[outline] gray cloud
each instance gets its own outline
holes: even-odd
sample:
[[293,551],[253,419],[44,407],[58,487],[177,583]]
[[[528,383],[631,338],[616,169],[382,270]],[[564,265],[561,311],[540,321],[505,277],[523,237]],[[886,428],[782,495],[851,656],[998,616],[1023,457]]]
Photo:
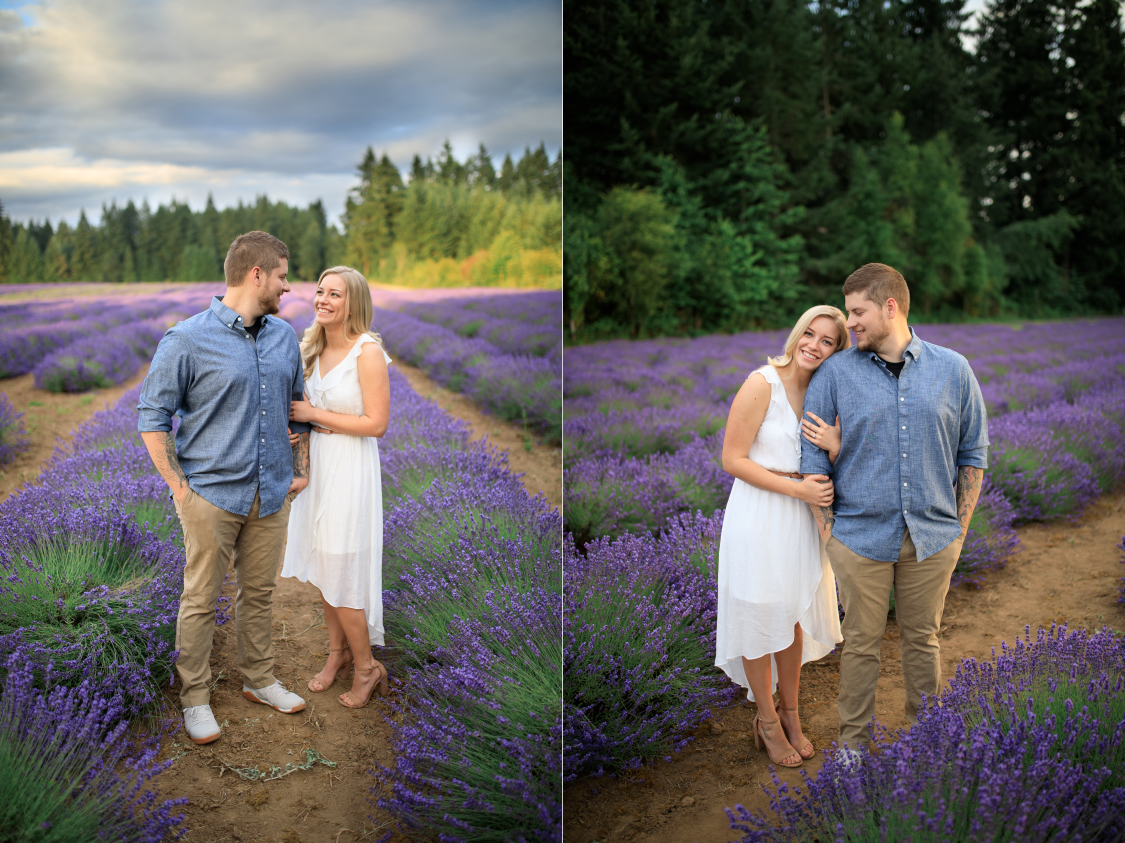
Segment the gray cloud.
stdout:
[[190,3],[146,0],[60,0],[0,11],[0,198],[11,217],[75,217],[80,206],[96,214],[103,201],[149,198],[153,204],[173,196],[199,201],[211,190],[219,204],[262,193],[302,204],[320,196],[333,216],[339,212],[363,149],[370,144],[405,168],[413,154],[433,155],[448,136],[462,157],[482,142],[499,158],[544,141],[554,155],[561,141],[561,11],[558,2],[430,2],[334,0],[314,6],[298,0],[194,0]]

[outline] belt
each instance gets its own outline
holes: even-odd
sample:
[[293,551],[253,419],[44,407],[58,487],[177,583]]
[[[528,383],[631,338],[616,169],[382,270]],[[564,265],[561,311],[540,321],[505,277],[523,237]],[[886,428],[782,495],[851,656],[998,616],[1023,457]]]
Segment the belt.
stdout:
[[796,472],[784,472],[772,470],[766,469],[776,475],[781,476],[799,480],[803,479],[803,474]]

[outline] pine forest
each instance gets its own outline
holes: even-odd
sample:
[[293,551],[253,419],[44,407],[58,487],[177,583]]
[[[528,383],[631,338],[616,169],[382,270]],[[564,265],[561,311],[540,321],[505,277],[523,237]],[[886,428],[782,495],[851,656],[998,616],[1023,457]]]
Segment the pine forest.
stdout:
[[378,158],[369,147],[358,169],[359,183],[350,191],[341,218],[342,231],[329,223],[325,207],[319,200],[302,209],[261,196],[252,204],[218,209],[210,198],[201,211],[175,199],[152,210],[147,203],[103,206],[100,221],[93,225],[83,211],[75,225],[12,221],[0,211],[0,283],[178,281],[214,281],[222,278],[222,263],[231,240],[244,231],[265,230],[284,240],[290,251],[290,278],[310,282],[327,266],[345,263],[359,268],[370,280],[412,286],[528,286],[558,289],[561,283],[561,159],[551,161],[543,145],[528,150],[515,162],[506,154],[498,172],[484,146],[461,163],[447,141],[436,160],[416,157],[406,179],[385,154]]
[[565,310],[567,342],[780,327],[813,303],[841,304],[840,285],[852,269],[875,260],[902,270],[912,288],[911,321],[969,321],[1121,312],[1125,299],[1125,61],[1120,8],[1114,0],[992,0],[972,16],[962,0],[611,0],[595,4],[564,2]]

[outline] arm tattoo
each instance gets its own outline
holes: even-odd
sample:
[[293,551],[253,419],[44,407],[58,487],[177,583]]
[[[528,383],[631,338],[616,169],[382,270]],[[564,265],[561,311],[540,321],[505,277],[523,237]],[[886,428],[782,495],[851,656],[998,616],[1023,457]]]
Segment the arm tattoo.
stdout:
[[293,470],[294,478],[299,479],[308,479],[310,462],[309,461],[309,442],[310,434],[307,432],[299,434],[298,442],[293,448]]
[[166,464],[167,472],[162,470],[165,466],[157,465],[158,472],[168,481],[169,473],[180,485],[186,485],[187,479],[179,463],[172,434],[168,432],[164,432],[160,440],[162,448],[161,455]]
[[983,480],[983,469],[971,466],[959,466],[957,470],[957,477],[956,498],[958,519],[962,527],[962,534],[966,534],[980,494]]
[[821,536],[825,544],[829,540],[834,522],[834,514],[831,506],[813,506],[811,508]]

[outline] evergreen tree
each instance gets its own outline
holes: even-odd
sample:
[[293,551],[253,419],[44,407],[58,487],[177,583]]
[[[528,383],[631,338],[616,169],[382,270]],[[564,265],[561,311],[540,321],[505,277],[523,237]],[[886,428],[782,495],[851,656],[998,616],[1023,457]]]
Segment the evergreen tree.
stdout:
[[[400,172],[385,153],[377,162],[370,146],[359,169],[361,183],[350,192],[346,201],[344,224],[347,237],[347,260],[368,276],[379,268],[380,262],[389,256],[395,239],[397,219],[402,210],[404,186]],[[412,189],[423,190],[426,179],[411,183]],[[415,155],[416,164],[421,160]]]
[[1082,220],[1069,250],[1074,271],[1086,278],[1087,285],[1098,291],[1093,306],[1115,311],[1125,303],[1125,213],[1125,129],[1121,123],[1125,108],[1125,47],[1118,4],[1112,0],[1095,0],[1081,10],[1081,19],[1070,31],[1065,56],[1074,63],[1069,69],[1067,117],[1073,128],[1067,154],[1066,206],[1070,214]]
[[97,231],[90,225],[83,208],[73,235],[73,252],[71,260],[71,276],[74,281],[91,281],[100,280],[97,237]]
[[513,189],[517,182],[515,166],[512,161],[510,154],[506,153],[502,165],[500,174],[497,180],[497,185],[501,191],[507,192]]
[[70,228],[65,220],[60,222],[44,254],[44,280],[52,282],[62,282],[70,280],[70,264],[73,247]]
[[10,281],[10,256],[14,238],[13,230],[9,219],[4,212],[3,204],[0,202],[0,283],[6,283]]
[[22,225],[17,225],[15,236],[9,259],[9,279],[15,283],[38,283],[44,280],[44,267],[42,257],[37,240],[29,228]]

